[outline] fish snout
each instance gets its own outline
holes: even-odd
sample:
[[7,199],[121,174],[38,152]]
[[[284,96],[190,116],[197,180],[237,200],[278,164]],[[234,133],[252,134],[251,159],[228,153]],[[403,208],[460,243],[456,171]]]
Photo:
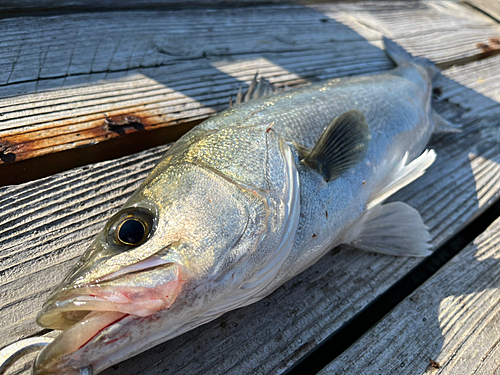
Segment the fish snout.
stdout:
[[54,293],[52,297],[45,303],[37,318],[37,323],[44,328],[64,330],[79,322],[92,312],[113,312],[141,316],[148,316],[160,310],[169,308],[174,302],[181,290],[183,282],[181,275],[181,266],[176,263],[168,263],[156,267],[152,269],[117,275],[115,278],[112,273],[103,280],[84,285],[72,286],[66,286]]
[[138,270],[129,273],[117,272],[97,281],[83,285],[66,285],[57,290],[45,304],[37,318],[38,324],[47,328],[63,330],[61,334],[39,354],[34,366],[33,375],[43,375],[54,374],[75,375],[79,374],[78,369],[92,364],[87,358],[86,350],[95,350],[94,343],[105,343],[106,349],[112,352],[114,348],[125,344],[131,334],[125,326],[124,319],[138,317],[146,317],[158,311],[170,308],[175,301],[182,288],[182,267],[177,263],[165,263],[148,269]]

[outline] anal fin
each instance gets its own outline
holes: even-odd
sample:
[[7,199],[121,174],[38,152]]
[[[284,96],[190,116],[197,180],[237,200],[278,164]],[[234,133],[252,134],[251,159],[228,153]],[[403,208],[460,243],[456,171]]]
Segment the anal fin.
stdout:
[[433,120],[435,125],[434,133],[459,133],[462,131],[461,130],[458,126],[453,124],[439,115],[435,110],[433,110],[432,115]]
[[406,153],[396,169],[385,178],[380,187],[370,198],[366,206],[369,209],[377,205],[402,188],[412,182],[425,173],[426,169],[436,160],[436,154],[434,150],[426,150],[417,158],[407,165],[406,164],[408,153]]
[[421,257],[431,255],[429,240],[430,242],[431,237],[418,212],[413,208],[402,202],[392,202],[385,205],[379,205],[367,211],[353,227],[344,242],[360,249],[385,254],[399,256],[410,256]]

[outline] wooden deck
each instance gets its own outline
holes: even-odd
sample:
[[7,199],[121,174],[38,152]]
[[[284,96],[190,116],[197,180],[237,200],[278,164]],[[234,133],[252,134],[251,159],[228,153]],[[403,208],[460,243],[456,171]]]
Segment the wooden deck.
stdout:
[[[462,235],[467,224],[482,224],[492,216],[500,190],[500,23],[475,7],[454,1],[407,2],[321,2],[304,5],[279,3],[237,6],[230,2],[210,8],[203,2],[189,2],[191,9],[181,8],[176,1],[158,1],[153,8],[140,0],[126,2],[126,10],[114,11],[106,1],[98,12],[64,3],[47,14],[24,2],[0,6],[0,160],[0,268],[0,348],[25,336],[58,334],[39,329],[33,320],[44,299],[85,249],[109,216],[118,210],[174,140],[197,123],[225,108],[241,84],[246,85],[257,71],[280,87],[292,87],[335,77],[389,70],[393,65],[381,49],[382,35],[397,41],[411,53],[433,59],[444,73],[436,82],[434,106],[445,118],[462,125],[462,133],[433,136],[430,146],[439,156],[426,174],[390,199],[407,202],[422,214],[438,253],[447,241]],[[359,322],[360,314],[371,314],[374,302],[391,297],[422,260],[378,255],[343,247],[332,250],[322,260],[256,304],[227,313],[220,318],[109,369],[103,374],[269,374],[292,373],[301,359],[308,366],[312,351],[341,337],[341,327]],[[500,371],[500,268],[499,225],[496,221],[449,262],[377,323],[354,336],[355,344],[328,359],[322,374],[489,374]],[[34,353],[15,364],[7,374],[28,374]],[[23,15],[12,13],[24,9]]]

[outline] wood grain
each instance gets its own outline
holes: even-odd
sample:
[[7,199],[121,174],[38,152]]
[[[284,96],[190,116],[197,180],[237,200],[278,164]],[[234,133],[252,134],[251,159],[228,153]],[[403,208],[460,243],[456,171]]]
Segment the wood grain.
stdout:
[[[270,296],[255,304],[229,313],[217,320],[152,349],[143,354],[107,370],[106,374],[202,374],[281,373],[410,270],[419,261],[413,258],[398,258],[361,252],[347,248],[337,248],[315,265],[287,283]],[[116,211],[137,186],[165,150],[164,146],[130,156],[76,169],[25,184],[0,188],[0,314],[0,347],[20,338],[39,333],[33,318],[52,287],[56,285],[109,216]],[[420,211],[431,232],[433,245],[439,245],[464,224],[472,219],[498,197],[500,189],[500,119],[499,55],[491,58],[447,70],[436,82],[436,107],[448,119],[463,124],[463,133],[435,136],[430,146],[438,151],[438,159],[425,175],[396,195],[393,199],[405,201]],[[14,374],[29,366],[20,362]]]
[[320,374],[355,374],[362,373],[373,374],[377,373],[420,374],[451,374],[455,375],[470,374],[498,374],[500,368],[500,219],[498,219],[481,235],[458,255],[396,308],[391,313],[322,371]]
[[50,0],[3,0],[0,5],[0,13],[8,14],[11,13],[17,14],[21,13],[44,12],[92,11],[101,10],[118,10],[123,9],[132,10],[137,9],[180,8],[199,7],[230,6],[234,7],[251,6],[261,3],[300,3],[302,4],[314,2],[309,0],[294,1],[286,0],[152,0],[123,0],[118,3],[112,0],[101,0],[97,2],[85,0],[60,0],[56,1]]
[[483,14],[465,6],[446,1],[433,3],[379,2],[358,2],[351,4],[289,5],[262,5],[246,8],[188,9],[144,11],[121,11],[6,18],[0,24],[0,165],[86,146],[150,130],[202,120],[227,107],[229,96],[235,95],[240,85],[246,85],[257,71],[279,87],[290,87],[339,76],[374,72],[390,68],[392,64],[380,48],[381,35],[386,35],[400,43],[411,52],[427,57],[444,66],[492,54],[477,45],[497,46],[493,42],[500,34],[499,25]]
[[479,9],[499,22],[500,22],[500,1],[498,0],[467,0],[467,3]]

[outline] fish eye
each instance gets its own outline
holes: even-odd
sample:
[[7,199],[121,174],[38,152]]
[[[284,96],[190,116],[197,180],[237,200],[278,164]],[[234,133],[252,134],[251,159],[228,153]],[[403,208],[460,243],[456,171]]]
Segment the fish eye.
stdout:
[[143,243],[151,236],[153,229],[153,215],[149,210],[139,207],[130,207],[132,208],[127,208],[116,214],[108,221],[107,230],[106,230],[108,238],[107,242],[111,244],[128,247],[141,245]]
[[136,245],[140,243],[144,238],[146,233],[146,229],[144,224],[142,221],[135,218],[127,218],[120,224],[118,229],[116,232],[116,237],[118,241],[128,245]]

